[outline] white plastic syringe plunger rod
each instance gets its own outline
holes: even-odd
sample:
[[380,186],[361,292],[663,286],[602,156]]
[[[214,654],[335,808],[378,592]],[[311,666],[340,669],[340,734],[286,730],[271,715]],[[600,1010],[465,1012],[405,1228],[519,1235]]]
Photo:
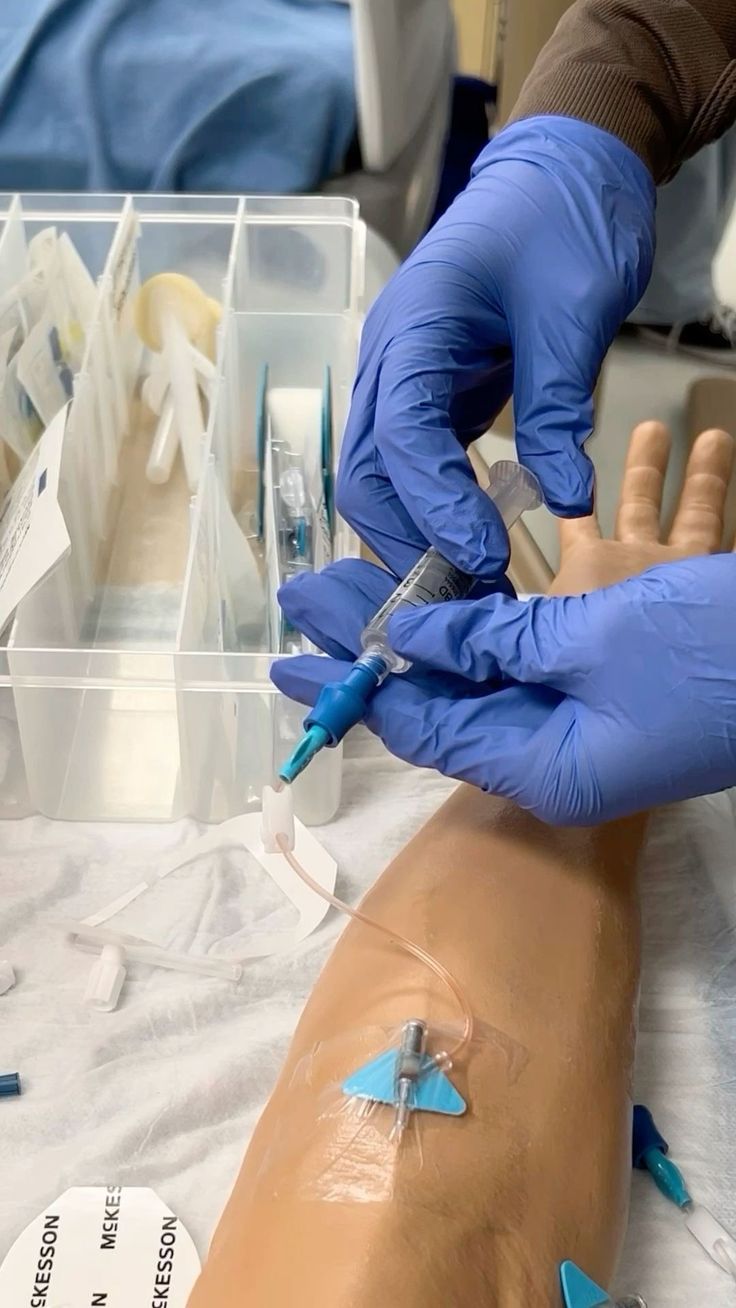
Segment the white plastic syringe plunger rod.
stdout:
[[[384,676],[390,672],[398,673],[408,670],[410,663],[392,651],[388,637],[388,625],[391,617],[401,606],[422,607],[428,604],[466,598],[476,579],[450,563],[435,548],[429,548],[362,631],[361,644],[366,655],[376,654],[385,664]],[[514,461],[504,460],[496,463],[489,469],[489,481],[486,491],[499,513],[507,530],[527,511],[538,507],[542,501],[541,490],[535,475]]]
[[165,484],[169,480],[175,459],[179,443],[176,427],[173,400],[167,392],[158,420],[146,469],[147,479],[154,484]]
[[499,460],[489,468],[489,483],[485,489],[486,493],[492,500],[508,531],[523,513],[536,509],[542,502],[541,488],[535,475],[522,465],[512,460]]
[[169,375],[176,430],[181,444],[188,485],[191,491],[195,491],[198,485],[204,424],[201,399],[188,339],[173,309],[162,306],[160,321],[160,330],[164,357]]
[[[160,273],[150,278],[141,286],[134,304],[134,317],[137,332],[149,349],[162,356],[162,363],[175,414],[174,427],[181,445],[189,488],[194,491],[198,485],[204,428],[202,403],[197,380],[197,368],[191,342],[199,343],[210,336],[219,315],[219,306],[208,298],[200,286],[190,278],[177,273]],[[159,394],[160,386],[148,386],[149,392]]]

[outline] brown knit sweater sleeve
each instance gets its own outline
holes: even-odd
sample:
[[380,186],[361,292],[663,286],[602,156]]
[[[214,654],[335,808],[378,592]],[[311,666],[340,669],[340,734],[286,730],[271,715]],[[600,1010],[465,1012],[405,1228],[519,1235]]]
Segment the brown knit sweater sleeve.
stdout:
[[543,114],[565,115],[588,121],[617,135],[641,156],[659,182],[671,176],[683,160],[723,133],[736,119],[736,0],[576,0],[543,50],[525,84],[513,112],[514,119]]

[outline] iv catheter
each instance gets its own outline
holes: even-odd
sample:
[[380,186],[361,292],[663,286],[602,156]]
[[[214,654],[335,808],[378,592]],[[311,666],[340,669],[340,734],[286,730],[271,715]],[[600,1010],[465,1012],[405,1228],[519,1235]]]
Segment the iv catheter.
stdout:
[[395,1093],[396,1112],[392,1134],[396,1139],[401,1139],[410,1119],[414,1091],[422,1070],[427,1034],[426,1024],[420,1020],[411,1019],[406,1023],[402,1032],[400,1049],[396,1060],[395,1075],[396,1080]]
[[[465,598],[477,580],[446,560],[435,548],[429,548],[364,629],[361,636],[362,653],[353,665],[345,680],[324,686],[314,707],[304,720],[305,733],[278,774],[285,784],[294,781],[322,748],[335,746],[365,715],[370,699],[389,674],[407,671],[411,664],[392,650],[388,636],[389,619],[402,607],[419,608],[429,604]],[[542,501],[539,484],[534,474],[516,462],[506,460],[495,463],[489,470],[489,482],[486,490],[508,530],[524,512],[538,507]]]
[[359,909],[353,908],[313,879],[296,856],[293,798],[290,788],[282,784],[279,788],[265,787],[262,796],[262,843],[267,852],[280,852],[303,882],[335,908],[386,937],[408,955],[428,967],[446,988],[457,1004],[463,1019],[462,1033],[450,1047],[435,1054],[427,1053],[428,1026],[422,1019],[411,1018],[403,1024],[398,1048],[388,1049],[354,1072],[342,1085],[343,1093],[366,1104],[382,1103],[393,1107],[395,1117],[389,1139],[399,1146],[414,1111],[426,1111],[453,1116],[462,1116],[468,1107],[448,1077],[454,1061],[468,1049],[474,1037],[474,1016],[465,991],[445,966],[428,951]]
[[707,1208],[693,1200],[683,1176],[676,1164],[668,1157],[669,1146],[658,1130],[649,1110],[644,1105],[634,1105],[632,1148],[632,1160],[635,1168],[649,1171],[659,1189],[683,1214],[686,1228],[713,1261],[736,1281],[736,1241]]
[[646,1308],[645,1302],[639,1295],[627,1296],[615,1301],[611,1299],[607,1292],[593,1281],[572,1262],[566,1261],[560,1265],[560,1279],[564,1308]]

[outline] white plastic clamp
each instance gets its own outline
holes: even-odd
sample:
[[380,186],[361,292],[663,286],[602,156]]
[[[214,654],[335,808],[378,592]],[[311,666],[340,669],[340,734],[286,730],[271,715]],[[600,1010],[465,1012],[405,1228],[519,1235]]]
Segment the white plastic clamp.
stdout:
[[90,973],[85,993],[85,1003],[90,1007],[101,1012],[113,1012],[117,1007],[126,977],[125,954],[122,948],[112,943],[104,946]]
[[295,848],[296,838],[292,791],[290,786],[286,785],[277,790],[270,786],[265,786],[262,793],[262,813],[261,836],[264,850],[268,853],[280,853],[281,848],[277,841],[278,836],[285,838],[287,847],[290,851]]

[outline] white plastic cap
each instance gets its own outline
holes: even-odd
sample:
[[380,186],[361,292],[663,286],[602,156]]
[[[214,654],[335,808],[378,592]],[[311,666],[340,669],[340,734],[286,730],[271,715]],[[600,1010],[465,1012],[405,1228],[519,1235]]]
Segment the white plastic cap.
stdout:
[[124,952],[118,945],[105,945],[99,958],[91,970],[85,993],[85,1003],[99,1012],[113,1012],[117,1007],[126,976],[125,957]]
[[685,1225],[690,1233],[721,1268],[733,1275],[736,1264],[736,1243],[730,1234],[706,1208],[698,1204],[694,1204],[685,1217]]
[[14,971],[10,963],[6,960],[0,960],[0,995],[4,995],[14,987],[16,983],[16,979]]
[[264,787],[262,794],[262,816],[261,837],[265,853],[280,853],[277,836],[285,837],[288,850],[293,850],[295,846],[295,828],[292,791],[290,786],[286,785],[277,791],[271,786]]

